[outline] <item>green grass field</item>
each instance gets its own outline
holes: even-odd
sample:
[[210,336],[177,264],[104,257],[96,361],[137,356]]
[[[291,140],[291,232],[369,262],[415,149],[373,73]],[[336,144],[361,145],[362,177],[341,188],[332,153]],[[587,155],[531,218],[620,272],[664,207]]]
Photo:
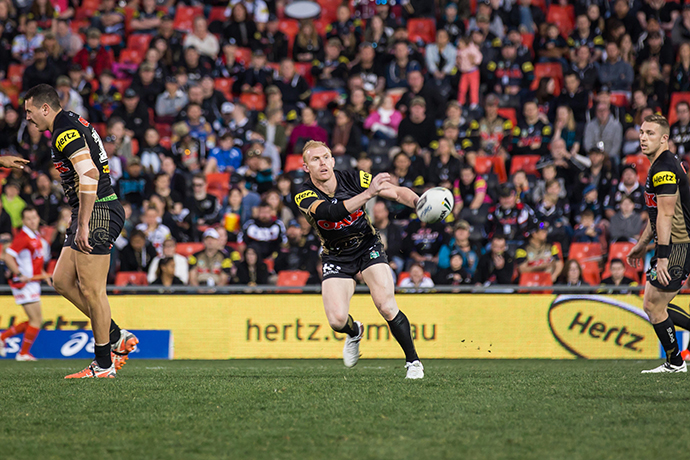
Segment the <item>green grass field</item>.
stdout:
[[320,360],[263,361],[132,361],[128,363],[115,380],[64,381],[62,377],[88,363],[78,361],[0,362],[0,459],[88,458],[185,459],[231,458],[236,459],[431,459],[442,458],[487,459],[690,459],[689,375],[640,375],[640,370],[659,362],[605,361],[455,361],[427,360],[424,381],[405,381],[402,361],[362,360],[355,369],[345,369],[340,361]]

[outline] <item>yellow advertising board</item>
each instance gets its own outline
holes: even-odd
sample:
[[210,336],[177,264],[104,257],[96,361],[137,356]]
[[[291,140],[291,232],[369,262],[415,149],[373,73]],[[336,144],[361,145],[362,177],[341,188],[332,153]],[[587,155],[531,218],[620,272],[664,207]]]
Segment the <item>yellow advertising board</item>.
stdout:
[[[559,359],[584,358],[647,359],[660,357],[658,341],[641,308],[642,300],[637,296],[461,294],[412,294],[396,296],[399,305],[409,318],[421,358],[546,358]],[[114,319],[124,328],[172,330],[176,359],[275,358],[341,358],[344,337],[328,327],[320,295],[272,295],[225,295],[111,296],[110,301]],[[366,325],[361,350],[364,358],[400,358],[402,353],[369,296],[362,294],[352,298],[351,315]],[[90,327],[81,313],[66,300],[55,296],[44,296],[43,301],[44,329],[77,329]],[[15,305],[11,296],[3,296],[0,300],[0,329],[25,318],[21,307]],[[687,304],[687,300],[680,299],[677,304]]]

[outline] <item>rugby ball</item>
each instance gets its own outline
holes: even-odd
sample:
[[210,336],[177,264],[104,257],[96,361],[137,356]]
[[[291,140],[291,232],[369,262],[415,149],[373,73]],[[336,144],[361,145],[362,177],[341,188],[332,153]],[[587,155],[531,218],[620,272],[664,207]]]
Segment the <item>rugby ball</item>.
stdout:
[[452,212],[454,204],[454,198],[451,191],[443,187],[435,187],[428,190],[420,197],[416,206],[416,214],[422,222],[429,223],[433,223],[444,220]]

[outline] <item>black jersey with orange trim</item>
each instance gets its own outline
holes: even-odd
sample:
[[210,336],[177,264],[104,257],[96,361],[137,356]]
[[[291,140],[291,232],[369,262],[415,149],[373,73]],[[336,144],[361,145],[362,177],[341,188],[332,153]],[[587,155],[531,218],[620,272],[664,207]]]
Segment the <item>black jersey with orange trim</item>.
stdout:
[[63,110],[58,113],[54,121],[51,144],[52,158],[55,168],[59,171],[64,191],[72,208],[76,209],[79,205],[79,182],[78,175],[70,159],[76,152],[87,146],[92,160],[99,172],[99,178],[97,192],[97,199],[106,197],[115,193],[110,181],[108,160],[107,155],[99,135],[90,123],[76,113]]
[[645,201],[652,227],[654,239],[658,237],[656,224],[658,212],[657,205],[657,196],[663,196],[676,195],[677,197],[672,224],[670,243],[690,243],[690,181],[678,157],[668,150],[660,154],[651,166],[649,170],[645,186]]
[[365,191],[371,183],[372,175],[363,171],[342,171],[334,170],[337,183],[335,193],[331,197],[317,188],[310,179],[306,180],[300,189],[295,195],[295,202],[315,230],[321,241],[324,254],[343,256],[352,256],[360,253],[379,241],[379,236],[362,207],[356,210],[339,222],[332,222],[325,220],[316,220],[312,213],[317,203],[322,202],[333,204],[347,200]]

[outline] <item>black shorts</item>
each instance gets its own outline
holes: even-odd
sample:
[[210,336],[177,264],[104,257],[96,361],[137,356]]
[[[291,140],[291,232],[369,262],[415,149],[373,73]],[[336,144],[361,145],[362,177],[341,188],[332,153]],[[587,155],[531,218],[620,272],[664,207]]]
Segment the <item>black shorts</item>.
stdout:
[[[104,255],[109,254],[115,241],[120,234],[123,228],[125,220],[124,208],[116,198],[109,201],[96,201],[89,224],[89,243],[93,248],[91,254],[98,255]],[[70,247],[75,250],[79,250],[75,243],[75,238],[78,221],[78,209],[73,209],[70,227],[67,229],[65,241],[63,247]],[[108,200],[107,196],[104,200]]]
[[376,242],[365,251],[356,256],[342,256],[322,254],[323,274],[323,279],[334,278],[349,278],[354,279],[356,274],[375,264],[382,263],[388,263],[388,259],[381,242]]
[[651,285],[663,291],[672,292],[679,291],[682,287],[690,274],[690,243],[682,243],[678,244],[671,244],[671,250],[669,258],[668,270],[671,280],[668,286],[663,286],[659,281],[656,274],[656,267],[657,259],[656,255],[652,258],[650,268],[647,272],[647,279]]

